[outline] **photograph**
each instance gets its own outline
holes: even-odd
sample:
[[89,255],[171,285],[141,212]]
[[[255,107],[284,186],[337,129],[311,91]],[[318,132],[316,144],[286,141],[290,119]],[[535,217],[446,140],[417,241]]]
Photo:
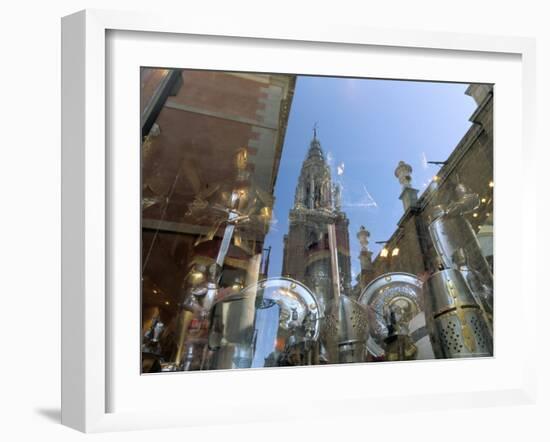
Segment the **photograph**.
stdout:
[[140,147],[141,156],[141,245],[141,293],[135,294],[141,308],[141,374],[156,373],[488,357],[493,357],[493,190],[493,84],[426,80],[362,78],[275,73],[221,71],[141,66],[140,71]]
[[434,0],[378,2],[220,1],[59,0],[52,2],[25,0],[6,2],[3,9],[3,165],[3,298],[8,309],[3,317],[2,432],[5,442],[149,442],[156,437],[177,441],[276,442],[372,439],[424,442],[544,440],[550,411],[550,352],[543,351],[549,340],[548,253],[550,134],[550,30],[547,2],[462,1],[443,6]]

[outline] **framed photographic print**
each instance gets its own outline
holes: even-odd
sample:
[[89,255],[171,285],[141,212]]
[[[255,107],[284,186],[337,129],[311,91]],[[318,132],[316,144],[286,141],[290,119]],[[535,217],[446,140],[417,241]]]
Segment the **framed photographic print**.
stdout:
[[[166,18],[88,10],[63,19],[63,423],[83,431],[234,422],[366,413],[397,409],[468,406],[473,399],[485,405],[531,401],[530,346],[513,329],[536,290],[521,264],[533,240],[534,198],[512,178],[534,161],[530,127],[533,108],[533,44],[529,39],[334,28],[328,35],[306,28],[283,34],[270,28],[212,27],[198,20],[181,24]],[[525,320],[525,334],[534,333],[534,323]],[[231,417],[222,411],[229,406],[236,411]]]
[[247,368],[303,366],[361,362],[492,356],[493,274],[493,94],[492,85],[157,68],[143,67],[140,72],[142,136],[142,373]]

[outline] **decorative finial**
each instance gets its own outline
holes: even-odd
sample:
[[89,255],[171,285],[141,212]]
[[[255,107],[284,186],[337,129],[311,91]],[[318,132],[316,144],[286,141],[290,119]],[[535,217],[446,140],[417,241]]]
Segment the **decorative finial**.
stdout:
[[314,140],[318,139],[317,138],[317,134],[318,122],[315,122],[313,128]]
[[394,173],[398,179],[403,189],[411,187],[412,177],[412,167],[408,164],[403,161],[399,161],[398,165]]
[[405,212],[406,211],[417,203],[418,195],[418,190],[413,188],[411,184],[412,182],[412,167],[408,164],[403,161],[399,161],[398,165],[394,173],[402,187],[402,191],[399,197],[402,201]]
[[370,232],[362,225],[361,224],[359,232],[357,233],[357,237],[361,246],[361,251],[368,251],[368,240],[370,236]]

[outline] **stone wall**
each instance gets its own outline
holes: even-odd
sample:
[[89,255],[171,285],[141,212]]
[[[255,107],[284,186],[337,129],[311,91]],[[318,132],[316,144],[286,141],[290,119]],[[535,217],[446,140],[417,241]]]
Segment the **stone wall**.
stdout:
[[[429,221],[429,214],[437,204],[446,204],[456,199],[455,188],[458,182],[464,184],[469,190],[478,194],[481,199],[481,205],[477,210],[466,216],[476,233],[488,226],[492,232],[493,212],[493,98],[492,86],[484,85],[471,85],[466,92],[476,100],[478,107],[470,119],[473,124],[438,172],[437,177],[419,198],[416,204],[407,210],[397,224],[397,228],[386,245],[388,256],[383,258],[380,254],[373,261],[372,279],[384,273],[401,271],[421,276],[433,270],[435,253],[427,228]],[[486,251],[488,260],[492,263],[492,252]],[[392,257],[392,252],[397,249],[396,255]],[[369,282],[364,280],[361,285]]]

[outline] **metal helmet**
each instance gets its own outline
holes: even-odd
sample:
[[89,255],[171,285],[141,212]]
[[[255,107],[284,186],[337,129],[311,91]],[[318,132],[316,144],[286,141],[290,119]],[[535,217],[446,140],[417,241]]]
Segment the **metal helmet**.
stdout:
[[[470,268],[479,274],[483,283],[492,287],[493,277],[489,265],[482,252],[476,235],[471,225],[463,215],[469,212],[463,206],[470,207],[465,201],[462,205],[460,201],[454,205],[450,204],[445,211],[442,206],[437,206],[433,209],[428,228],[430,237],[433,243],[436,253],[444,268],[452,268],[456,266],[456,260],[467,260]],[[478,196],[475,193],[473,199]],[[460,211],[458,208],[465,209]]]
[[238,293],[226,297],[213,304],[208,344],[210,350],[205,368],[216,369],[247,368],[289,365],[306,365],[311,344],[319,338],[320,328],[320,320],[323,316],[323,312],[314,294],[298,281],[286,278],[270,278],[248,287]]
[[445,269],[435,273],[425,282],[424,287],[426,306],[426,319],[435,353],[438,358],[455,358],[491,356],[493,351],[491,334],[482,310],[476,301],[462,273],[455,269]]
[[323,338],[326,343],[334,342],[335,350],[335,354],[330,356],[334,359],[327,361],[331,363],[343,363],[364,362],[366,358],[366,353],[365,348],[368,325],[367,324],[367,313],[364,307],[355,300],[345,295],[340,295],[338,299],[338,307],[327,312],[324,323]]

